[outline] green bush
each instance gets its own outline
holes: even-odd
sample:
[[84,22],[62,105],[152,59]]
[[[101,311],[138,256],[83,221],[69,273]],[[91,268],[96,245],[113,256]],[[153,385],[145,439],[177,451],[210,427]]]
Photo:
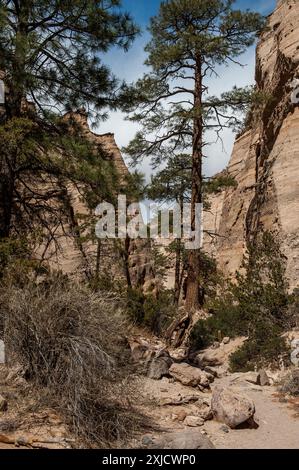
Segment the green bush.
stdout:
[[129,288],[127,294],[127,303],[126,308],[129,319],[135,324],[140,325],[143,323],[144,317],[144,307],[145,297],[141,289]]
[[172,296],[169,291],[160,291],[158,295],[149,294],[145,294],[139,289],[132,288],[128,290],[127,303],[127,312],[129,317],[132,322],[140,326],[144,326],[146,327],[156,334],[161,334],[163,330],[167,327],[173,318],[174,314],[174,310]]
[[288,285],[285,275],[285,259],[280,250],[280,246],[273,234],[266,232],[254,243],[249,245],[247,254],[244,258],[241,271],[237,273],[235,283],[227,282],[225,287],[219,290],[215,298],[207,302],[206,306],[211,316],[206,320],[200,320],[193,329],[191,336],[191,344],[193,349],[207,347],[221,336],[246,336],[249,340],[231,357],[231,366],[233,370],[251,370],[262,363],[276,363],[279,356],[284,354],[287,348],[285,342],[281,337],[282,332],[290,326],[292,321],[289,306],[293,302],[292,298],[288,293]]
[[237,351],[230,356],[230,369],[233,373],[239,371],[243,372],[255,370],[256,367],[259,368],[270,365],[278,367],[280,358],[283,357],[287,362],[289,359],[289,350],[283,337],[281,337],[281,329],[274,325],[269,325],[263,324],[254,336],[249,338]]

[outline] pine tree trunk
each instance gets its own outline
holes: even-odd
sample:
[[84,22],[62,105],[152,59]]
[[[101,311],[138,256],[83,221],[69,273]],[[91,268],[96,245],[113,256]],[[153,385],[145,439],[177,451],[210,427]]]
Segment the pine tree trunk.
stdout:
[[2,159],[0,170],[0,239],[9,237],[10,233],[12,214],[13,198],[13,194],[14,178],[4,158]]
[[[184,268],[183,270],[182,263],[182,243],[181,239],[177,239],[176,251],[175,272],[175,283],[174,290],[175,288],[174,297],[174,301],[175,305],[178,305],[179,303],[181,293],[183,274]],[[183,199],[183,195],[178,202],[179,202],[181,219],[182,221],[183,213],[183,206],[184,202]],[[183,229],[183,225],[182,224],[181,229]],[[183,189],[181,193],[182,195],[183,193]]]
[[[196,204],[202,204],[202,156],[203,134],[202,103],[202,64],[200,55],[198,55],[196,60],[195,81],[194,111],[193,138],[192,169],[192,187],[191,210],[191,226],[193,232],[196,227]],[[195,311],[200,307],[199,300],[199,276],[200,272],[199,249],[195,249],[190,251],[188,259],[187,278],[187,284],[186,301],[185,306],[188,311]]]
[[[22,112],[22,102],[25,96],[25,86],[26,48],[28,30],[29,8],[29,2],[25,0],[19,3],[19,10],[18,25],[16,33],[16,41],[13,68],[13,75],[9,87],[9,92],[5,104],[6,115],[5,120],[21,116]],[[3,155],[0,170],[0,239],[9,237],[11,228],[11,224],[13,213],[13,200],[15,180],[14,170],[16,158],[16,155],[9,155],[9,162]]]
[[175,272],[174,301],[175,305],[178,305],[179,303],[181,288],[181,284],[180,280],[181,278],[181,241],[179,238],[177,241],[176,251]]

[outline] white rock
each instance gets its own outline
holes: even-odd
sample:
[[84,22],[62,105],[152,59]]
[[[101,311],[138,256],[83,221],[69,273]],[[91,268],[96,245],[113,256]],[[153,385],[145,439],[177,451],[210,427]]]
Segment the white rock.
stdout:
[[0,364],[4,364],[5,362],[5,345],[3,341],[1,339],[0,342]]
[[182,383],[183,385],[195,387],[198,386],[209,387],[210,379],[211,375],[206,373],[200,369],[189,365],[186,363],[179,363],[181,364],[173,363],[169,370],[170,375],[178,381]]
[[296,367],[299,367],[299,349],[295,349],[291,354],[291,360],[292,364]]
[[189,427],[199,427],[204,425],[204,421],[201,417],[197,416],[195,416],[189,415],[191,416],[187,416],[184,421],[184,424]]
[[216,387],[213,392],[211,406],[214,417],[217,421],[221,422],[233,429],[252,418],[255,412],[255,405],[251,399],[230,387]]

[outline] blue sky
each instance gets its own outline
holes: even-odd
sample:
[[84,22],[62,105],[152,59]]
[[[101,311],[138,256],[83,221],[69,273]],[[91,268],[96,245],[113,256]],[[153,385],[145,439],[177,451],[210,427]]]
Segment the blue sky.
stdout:
[[[123,5],[126,10],[132,13],[140,25],[147,25],[149,18],[157,13],[160,5],[160,0],[123,0]],[[237,0],[235,4],[235,8],[246,9],[253,9],[263,14],[268,14],[272,11],[275,6],[276,0]]]
[[[105,57],[105,61],[111,68],[114,74],[120,78],[132,82],[142,76],[145,70],[144,63],[146,56],[144,52],[144,47],[149,38],[146,28],[149,22],[150,17],[157,13],[160,5],[160,0],[123,0],[123,6],[126,11],[129,11],[137,23],[141,26],[143,33],[135,42],[133,46],[127,53],[114,49]],[[234,85],[239,86],[245,86],[254,82],[255,58],[255,47],[251,47],[241,58],[241,62],[247,67],[241,68],[235,65],[226,68],[221,71],[221,78],[213,80],[212,87],[212,94],[219,94],[224,91],[231,89]],[[209,147],[209,153],[205,163],[205,172],[208,177],[220,171],[227,165],[232,150],[235,137],[231,131],[225,130],[222,135],[224,147],[220,142],[213,144]],[[121,113],[117,112],[111,114],[108,120],[100,125],[98,129],[99,133],[114,132],[117,144],[121,147],[127,145],[134,136],[138,128],[138,126],[125,120],[125,116]],[[267,15],[271,13],[275,7],[277,0],[237,0],[235,4],[236,8],[253,10],[258,11],[263,15]],[[151,171],[149,162],[143,162],[140,168],[146,175],[148,179]]]

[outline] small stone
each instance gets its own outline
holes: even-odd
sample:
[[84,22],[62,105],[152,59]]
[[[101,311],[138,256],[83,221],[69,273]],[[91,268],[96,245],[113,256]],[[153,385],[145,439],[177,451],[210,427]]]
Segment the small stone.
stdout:
[[146,446],[154,444],[153,443],[153,439],[149,436],[144,436],[142,439],[142,445]]
[[258,380],[258,385],[265,386],[269,386],[270,384],[270,380],[265,370],[261,370],[259,371]]
[[193,416],[189,415],[191,416],[187,416],[184,421],[184,424],[189,427],[199,427],[203,425],[204,425],[204,421],[201,417],[197,416]]
[[5,345],[3,341],[4,340],[0,340],[0,364],[4,364],[5,362]]
[[16,440],[15,444],[18,446],[28,446],[26,445],[30,444],[30,439],[26,437],[22,436],[19,436]]
[[177,412],[174,416],[174,417],[173,421],[182,422],[186,419],[187,416],[187,412],[185,410],[181,410]]
[[2,396],[0,394],[0,411],[4,412],[7,411],[8,407],[8,403],[6,399]]
[[230,337],[224,337],[222,341],[223,345],[224,343],[225,345],[230,343]]
[[159,449],[172,449],[176,450],[178,449],[183,450],[206,449],[214,449],[215,447],[208,437],[203,435],[196,429],[193,430],[189,429],[184,429],[186,430],[171,433],[167,433],[159,438],[155,443],[152,448]]
[[220,427],[220,430],[225,433],[229,433],[229,427],[224,425]]
[[284,397],[280,397],[279,400],[280,403],[288,403],[288,400]]

